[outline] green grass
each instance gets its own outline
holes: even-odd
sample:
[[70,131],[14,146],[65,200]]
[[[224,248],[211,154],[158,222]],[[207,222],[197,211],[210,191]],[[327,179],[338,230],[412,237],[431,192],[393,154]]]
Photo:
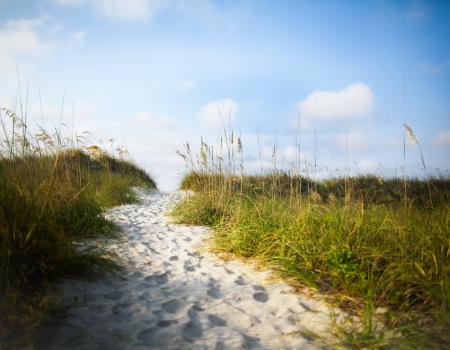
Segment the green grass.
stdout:
[[55,304],[53,299],[54,283],[64,277],[86,277],[118,272],[120,268],[119,261],[113,254],[95,246],[80,249],[80,243],[93,238],[113,238],[118,236],[118,230],[102,214],[105,208],[136,201],[137,197],[132,190],[132,186],[156,187],[150,176],[132,162],[103,152],[96,146],[90,147],[63,145],[59,134],[51,136],[43,131],[37,135],[29,134],[26,125],[10,111],[6,111],[1,117],[3,132],[0,144],[0,337],[6,341],[16,337],[17,329],[30,326]]
[[405,182],[400,178],[392,178],[388,179],[373,175],[362,175],[351,177],[330,178],[319,181],[281,171],[274,171],[267,174],[239,176],[215,172],[210,173],[198,172],[191,172],[184,177],[180,185],[180,189],[187,189],[199,192],[210,191],[222,193],[228,191],[241,192],[248,195],[263,195],[296,197],[300,196],[308,196],[314,192],[318,194],[320,199],[327,203],[339,199],[344,199],[349,196],[354,200],[362,201],[366,203],[387,205],[385,204],[403,203],[407,202],[419,206],[430,206],[430,195],[432,199],[432,204],[450,204],[450,181],[446,178],[431,178],[426,181],[418,179],[409,179]]
[[[450,179],[410,180],[406,182],[407,195],[405,200],[405,182],[399,179],[383,179],[373,176],[366,176],[316,181],[283,173],[255,176],[231,176],[220,173],[194,172],[185,177],[181,186],[196,192],[176,207],[172,215],[181,223],[212,225],[215,229],[213,250],[256,259],[278,270],[283,275],[295,278],[333,296],[338,304],[348,307],[348,300],[354,300],[352,307],[363,315],[363,331],[342,329],[344,346],[375,348],[386,346],[406,348],[444,348],[449,345],[450,339],[446,331],[450,323],[449,311],[450,301],[450,267],[449,263],[450,245]],[[384,319],[389,329],[398,331],[403,335],[387,341],[382,333],[373,326],[373,313],[377,307],[387,307],[389,311]]]
[[[296,155],[299,163],[289,165],[290,171],[277,171],[277,150],[273,146],[272,159],[274,170],[256,175],[245,175],[244,170],[242,139],[231,130],[224,129],[223,134],[216,146],[209,146],[201,140],[199,153],[195,154],[188,143],[178,154],[186,163],[189,172],[181,182],[181,188],[195,192],[176,207],[172,214],[181,223],[210,225],[215,228],[213,250],[259,260],[284,275],[328,294],[337,304],[362,316],[360,325],[336,325],[342,335],[342,345],[353,348],[448,348],[450,344],[448,329],[450,325],[450,182],[449,177],[433,178],[428,175],[422,150],[415,136],[415,144],[419,149],[425,179],[391,178],[369,175],[335,178],[331,173],[329,179],[315,180],[301,174],[315,174],[317,164],[302,164],[300,154]],[[379,319],[387,326],[385,330],[379,328]],[[409,135],[414,132],[405,125]]]

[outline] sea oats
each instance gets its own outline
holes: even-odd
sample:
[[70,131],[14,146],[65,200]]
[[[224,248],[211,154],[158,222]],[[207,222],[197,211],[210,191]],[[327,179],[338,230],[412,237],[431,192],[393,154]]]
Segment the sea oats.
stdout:
[[405,122],[404,127],[408,136],[409,141],[411,145],[418,145],[418,141],[411,127],[409,127]]

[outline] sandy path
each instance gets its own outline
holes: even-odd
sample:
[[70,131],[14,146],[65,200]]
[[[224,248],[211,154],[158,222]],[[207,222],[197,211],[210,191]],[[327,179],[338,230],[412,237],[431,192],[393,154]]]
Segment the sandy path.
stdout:
[[256,272],[241,262],[223,262],[213,255],[198,251],[198,246],[209,234],[206,228],[171,224],[165,214],[172,204],[183,196],[179,193],[152,192],[141,192],[142,200],[140,204],[122,206],[110,210],[107,215],[123,228],[124,240],[110,244],[126,262],[126,279],[90,282],[82,281],[64,281],[64,302],[69,308],[65,318],[55,321],[44,342],[45,349],[71,348],[76,349],[231,349],[254,348],[279,349],[322,348],[320,339],[311,334],[327,335],[331,324],[330,311],[326,304],[308,297],[291,294],[291,287],[284,283],[266,283],[269,272]]

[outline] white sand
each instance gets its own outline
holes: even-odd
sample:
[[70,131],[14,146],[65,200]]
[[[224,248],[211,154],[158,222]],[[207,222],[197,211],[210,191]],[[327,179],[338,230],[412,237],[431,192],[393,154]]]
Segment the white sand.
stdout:
[[109,211],[106,215],[122,227],[124,232],[124,241],[111,243],[110,248],[115,250],[124,260],[127,266],[125,279],[104,280],[92,282],[68,280],[64,282],[64,303],[69,307],[64,319],[55,320],[53,328],[46,331],[43,347],[47,349],[211,349],[314,349],[326,347],[323,337],[331,339],[332,318],[331,313],[344,317],[344,313],[331,309],[317,298],[293,294],[292,288],[283,282],[271,283],[267,281],[270,271],[257,272],[247,265],[237,261],[225,262],[198,248],[210,234],[205,227],[170,224],[170,218],[165,216],[171,205],[182,197],[181,193],[152,192],[141,192],[142,200],[140,204],[120,206]]

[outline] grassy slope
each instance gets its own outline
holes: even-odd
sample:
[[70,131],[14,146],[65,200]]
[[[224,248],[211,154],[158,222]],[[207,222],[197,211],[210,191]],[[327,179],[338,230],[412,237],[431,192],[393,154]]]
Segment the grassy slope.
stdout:
[[406,182],[407,196],[405,201],[404,182],[396,179],[388,180],[371,177],[336,179],[319,182],[277,174],[239,178],[220,175],[203,175],[189,174],[182,183],[183,189],[193,189],[197,193],[180,204],[173,213],[183,223],[214,225],[216,230],[215,249],[243,256],[257,258],[280,269],[282,273],[295,277],[306,283],[333,294],[345,304],[349,296],[362,302],[365,313],[365,329],[363,333],[347,333],[347,345],[379,347],[383,343],[382,336],[372,328],[372,314],[377,306],[389,306],[386,320],[391,327],[402,330],[404,337],[394,346],[438,348],[448,346],[449,340],[445,330],[449,323],[450,285],[449,249],[450,217],[450,181],[446,179],[433,179],[429,189],[426,181],[413,180]]
[[54,300],[50,297],[52,283],[62,277],[75,277],[99,274],[116,271],[119,267],[116,258],[99,248],[77,249],[76,243],[89,238],[114,237],[117,233],[112,224],[102,216],[103,209],[120,204],[133,202],[138,200],[130,187],[135,186],[144,186],[155,189],[155,183],[146,173],[131,162],[115,158],[104,153],[92,158],[81,150],[67,149],[50,152],[49,155],[35,155],[31,152],[19,155],[0,157],[0,320],[0,338],[16,337],[11,332],[24,324],[29,325],[39,318],[39,314],[50,307]]

